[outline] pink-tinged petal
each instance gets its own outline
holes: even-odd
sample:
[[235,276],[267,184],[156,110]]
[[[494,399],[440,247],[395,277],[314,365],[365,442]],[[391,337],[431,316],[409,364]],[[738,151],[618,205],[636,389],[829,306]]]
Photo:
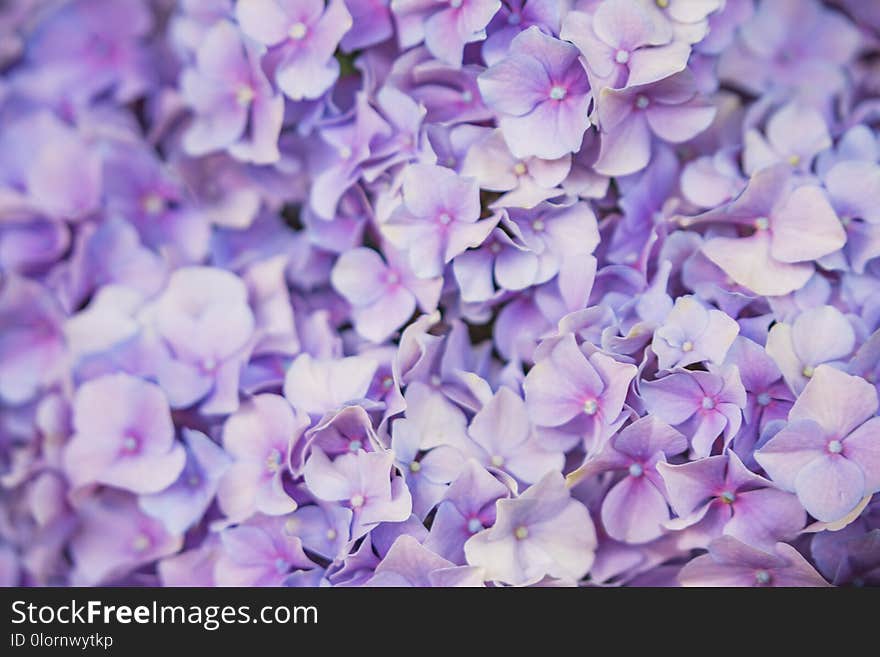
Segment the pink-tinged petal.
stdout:
[[593,29],[598,37],[609,45],[622,48],[628,50],[636,48],[649,42],[653,35],[654,29],[650,18],[638,4],[624,0],[610,0],[600,3],[593,16]]
[[463,52],[468,35],[462,34],[459,12],[451,10],[441,10],[431,16],[426,22],[424,27],[425,39],[425,44],[430,52],[439,60],[456,67],[461,65]]
[[292,18],[281,8],[276,0],[245,0],[236,3],[235,12],[236,19],[243,32],[249,37],[262,44],[271,46],[287,39]]
[[386,276],[388,269],[381,257],[376,251],[365,247],[360,247],[342,254],[337,261],[331,273],[331,282],[334,288],[355,307],[369,306],[383,295],[387,281]]
[[728,419],[724,413],[721,412],[720,404],[714,411],[703,414],[698,414],[699,419],[696,430],[691,438],[692,450],[694,455],[699,458],[708,456],[712,451],[715,441],[728,426]]
[[871,224],[880,223],[880,167],[873,161],[846,160],[833,166],[825,176],[825,184],[835,208],[842,217],[861,218]]
[[880,491],[880,418],[875,417],[869,420],[856,429],[843,441],[845,457],[858,465],[864,474],[866,494],[870,494]]
[[865,494],[865,482],[863,472],[857,464],[840,455],[825,454],[813,460],[801,469],[795,480],[795,490],[801,503],[808,512],[819,521],[828,522],[839,520],[854,509]]
[[820,425],[827,436],[842,439],[867,419],[876,413],[878,406],[877,388],[860,377],[850,375],[828,365],[820,365],[816,370],[792,408],[789,417],[790,421],[805,419],[813,420]]
[[662,452],[667,456],[673,456],[684,452],[688,446],[687,440],[680,432],[661,421],[653,415],[648,415],[629,425],[613,438],[613,444],[616,450],[641,460],[646,461],[658,452]]
[[629,390],[629,385],[638,372],[636,366],[626,363],[621,363],[606,354],[596,351],[589,358],[589,362],[599,374],[604,384],[601,397],[601,411],[605,421],[609,423],[616,420],[622,409]]
[[789,263],[813,260],[834,252],[843,247],[846,242],[846,233],[841,223],[822,190],[814,186],[805,186],[795,189],[771,217],[772,238],[770,252],[773,258]]
[[416,300],[412,293],[404,287],[398,285],[387,290],[382,297],[368,306],[356,308],[353,312],[353,317],[356,329],[361,336],[373,342],[378,343],[384,342],[387,338],[409,320],[416,308]]
[[593,28],[593,16],[583,11],[571,10],[565,16],[560,33],[560,38],[574,43],[583,54],[586,61],[593,73],[601,78],[606,78],[611,75],[614,70],[614,64],[613,57],[616,49],[596,35]]
[[609,536],[617,540],[632,543],[643,543],[653,540],[663,533],[662,523],[670,518],[666,501],[660,491],[645,477],[626,476],[623,480],[613,487],[605,497],[601,510],[602,523]]
[[100,481],[108,485],[129,490],[138,494],[156,493],[168,487],[177,479],[184,467],[186,459],[186,453],[181,444],[175,444],[170,451],[163,454],[148,455],[144,454],[128,457],[119,458],[104,471],[100,477]]
[[196,57],[198,69],[204,74],[217,81],[236,82],[242,82],[248,79],[250,68],[238,30],[230,21],[220,21],[209,30],[199,46]]
[[296,410],[306,414],[319,415],[335,410],[344,403],[363,398],[366,394],[378,365],[376,361],[366,357],[356,356],[335,360],[314,359],[308,354],[302,354],[294,360],[285,377],[284,394]]
[[751,545],[769,550],[778,541],[792,538],[801,531],[806,523],[806,514],[797,497],[789,493],[769,488],[764,488],[736,494],[733,517],[725,526],[724,533]]
[[821,306],[804,311],[792,325],[791,337],[794,349],[802,363],[812,365],[842,359],[850,355],[855,346],[856,336],[851,324],[841,312],[832,306]]
[[728,461],[726,455],[705,458],[679,465],[674,465],[663,462],[657,464],[657,470],[663,479],[670,503],[674,511],[680,516],[688,516],[711,499],[724,484]]
[[597,398],[604,391],[604,384],[598,373],[577,346],[573,335],[569,334],[558,342],[547,357],[535,364],[526,377],[523,384],[529,415],[534,423],[541,426],[560,426],[584,411],[584,402],[589,397]]
[[681,424],[692,416],[700,406],[704,394],[702,389],[693,377],[687,374],[681,373],[674,373],[655,381],[641,382],[639,390],[649,410],[661,420],[671,425]]
[[658,103],[650,105],[645,112],[646,117],[652,131],[663,140],[673,143],[678,143],[686,141],[696,136],[710,126],[717,112],[716,108],[712,105],[695,101],[679,105],[669,105]]
[[499,120],[499,125],[510,150],[517,158],[537,157],[545,159],[555,159],[579,150],[582,142],[584,133],[590,125],[588,114],[590,96],[585,94],[560,101],[548,100],[540,103],[528,114],[521,116],[502,116]]
[[602,133],[599,158],[593,167],[601,174],[611,176],[621,176],[637,172],[647,166],[650,159],[652,138],[651,131],[644,113],[632,113],[629,118],[610,129]]
[[512,451],[529,438],[531,428],[525,405],[522,399],[508,387],[502,386],[489,402],[474,416],[469,428],[469,435],[491,455],[503,453],[508,450]]
[[827,440],[824,432],[818,424],[811,420],[799,420],[791,422],[774,436],[754,455],[757,462],[774,482],[785,490],[794,491],[796,478],[801,470],[811,462],[824,454]]
[[465,252],[469,248],[477,248],[485,241],[497,224],[498,218],[490,218],[474,223],[470,223],[459,221],[454,222],[448,233],[448,240],[444,254],[444,263],[450,263],[455,256]]
[[830,134],[821,113],[811,107],[797,103],[789,103],[778,111],[768,120],[766,132],[768,139],[777,153],[785,159],[795,157],[806,165],[819,152],[828,148],[832,145]]
[[715,237],[706,242],[702,248],[703,254],[719,267],[737,283],[757,294],[771,296],[784,295],[800,289],[806,284],[814,272],[814,266],[810,263],[789,264],[775,260],[770,254],[770,238],[766,231],[759,231],[750,237],[740,238]]
[[647,84],[659,81],[681,71],[686,67],[691,51],[690,45],[680,41],[675,41],[669,44],[652,48],[641,49],[631,52],[628,65],[630,71],[626,86],[635,86]]
[[326,62],[309,59],[305,61],[294,61],[280,64],[276,72],[275,79],[278,86],[285,95],[295,101],[317,99],[334,84],[339,75],[340,68],[337,59],[330,59]]
[[536,59],[516,53],[509,56],[480,75],[478,81],[481,96],[486,105],[503,114],[519,116],[529,113],[539,103],[547,99],[547,90],[550,86],[550,80],[546,71]]

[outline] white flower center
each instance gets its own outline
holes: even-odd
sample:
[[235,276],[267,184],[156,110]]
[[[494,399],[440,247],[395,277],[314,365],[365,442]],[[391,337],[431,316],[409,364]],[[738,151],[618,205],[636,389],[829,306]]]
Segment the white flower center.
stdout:
[[567,91],[565,88],[559,85],[554,85],[550,90],[549,94],[550,98],[557,101],[561,101],[566,97]]
[[650,101],[647,97],[643,95],[639,95],[636,99],[635,104],[637,108],[642,110],[646,109],[649,105]]
[[715,400],[708,396],[704,396],[701,403],[702,408],[706,410],[712,410],[715,406]]
[[545,228],[545,223],[541,219],[537,219],[532,222],[532,229],[536,232],[542,232]]
[[248,106],[253,100],[255,96],[253,88],[247,85],[241,85],[236,90],[235,94],[236,102],[241,106]]
[[719,498],[726,504],[732,504],[736,500],[736,496],[734,492],[730,491],[725,491],[720,494]]
[[515,164],[513,168],[514,173],[519,176],[524,175],[527,171],[527,167],[524,163],[520,161]]
[[133,549],[138,552],[144,552],[150,547],[151,543],[149,536],[143,533],[137,535],[133,541],[132,544]]
[[754,225],[757,230],[767,230],[769,227],[769,219],[766,217],[759,217],[754,220]]
[[349,444],[349,452],[355,453],[362,448],[362,442],[359,440],[352,440]]
[[472,518],[468,520],[467,528],[470,534],[474,534],[478,532],[483,529],[483,524],[479,518]]
[[625,50],[621,49],[616,51],[615,56],[615,61],[620,64],[625,64],[629,61],[630,57],[630,53]]
[[359,508],[363,506],[365,502],[364,496],[360,494],[356,494],[351,497],[349,501],[352,508]]
[[452,220],[451,216],[447,213],[442,213],[438,218],[439,222],[444,225],[448,225]]
[[642,465],[638,463],[634,463],[629,466],[629,472],[630,476],[638,478],[644,474],[644,470]]
[[332,541],[336,539],[338,535],[336,530],[331,528],[327,530],[325,535],[327,539],[328,540]]
[[301,22],[297,22],[292,25],[289,30],[288,34],[291,39],[296,40],[301,40],[307,35],[308,29],[306,25]]
[[690,352],[694,349],[694,345],[692,341],[685,341],[681,346],[681,350],[686,353]]
[[591,416],[596,414],[598,407],[598,402],[594,399],[589,399],[584,402],[583,407],[584,413]]
[[165,207],[165,203],[162,197],[155,193],[149,193],[143,198],[142,205],[145,212],[151,215],[156,215],[162,212]]
[[830,441],[827,445],[827,451],[832,454],[840,454],[843,450],[843,446],[840,440],[835,439]]
[[266,459],[266,468],[267,472],[274,474],[280,469],[282,459],[282,455],[278,449],[272,449]]
[[416,473],[420,472],[422,468],[421,463],[417,461],[414,461],[409,464],[409,468],[411,472]]
[[505,461],[503,457],[499,455],[493,455],[490,460],[491,464],[495,467],[502,467]]
[[802,370],[802,373],[804,377],[809,378],[813,376],[814,372],[815,371],[813,366],[809,365],[805,365]]
[[770,573],[766,570],[761,570],[755,571],[755,581],[760,585],[766,585],[770,583],[771,579]]
[[766,392],[761,392],[757,397],[757,403],[761,406],[766,406],[770,404],[771,398],[770,394]]
[[123,438],[122,443],[123,450],[130,453],[136,451],[138,447],[139,443],[138,438],[132,435],[128,435]]

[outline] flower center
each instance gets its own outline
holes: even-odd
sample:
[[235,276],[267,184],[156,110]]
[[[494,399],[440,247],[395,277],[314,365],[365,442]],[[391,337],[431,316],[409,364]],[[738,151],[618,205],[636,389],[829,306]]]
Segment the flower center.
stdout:
[[814,372],[815,371],[813,366],[809,365],[805,365],[802,370],[802,373],[804,377],[809,378],[813,376]]
[[513,168],[514,173],[519,176],[524,175],[527,171],[526,164],[520,161],[515,164]]
[[559,101],[563,100],[566,96],[567,92],[566,88],[559,85],[554,85],[550,90],[549,94],[550,98],[554,100]]
[[615,56],[615,61],[620,64],[625,64],[629,61],[630,57],[630,53],[625,50],[621,49],[616,51]]
[[122,447],[125,452],[130,453],[137,451],[139,444],[138,438],[133,435],[128,435],[123,438],[122,443]]
[[770,404],[771,398],[770,394],[766,392],[761,392],[757,397],[757,403],[761,406],[766,406]]
[[390,285],[394,285],[400,282],[400,277],[397,271],[390,270],[386,275],[386,283]]
[[598,402],[594,399],[589,399],[584,402],[583,408],[584,413],[591,416],[596,414],[598,407]]
[[518,25],[521,21],[521,16],[516,13],[511,13],[507,19],[508,24],[513,25]]
[[207,372],[215,369],[217,365],[216,360],[209,357],[202,360],[202,369]]
[[235,93],[236,102],[241,106],[248,106],[253,100],[255,96],[254,90],[249,85],[243,85],[238,87]]
[[393,386],[393,378],[389,376],[387,376],[382,379],[381,385],[383,389],[388,390]]
[[690,352],[694,349],[694,345],[692,341],[685,341],[681,346],[681,350],[686,353]]
[[542,232],[545,228],[545,223],[540,219],[536,219],[532,224],[532,229],[536,232]]
[[422,468],[422,467],[419,461],[414,461],[409,464],[409,468],[411,472],[416,473],[418,473]]
[[165,203],[162,197],[155,193],[149,193],[142,199],[142,206],[145,212],[151,215],[156,215],[161,213],[164,209]]
[[650,100],[646,96],[642,95],[637,95],[635,102],[636,107],[643,110],[647,108],[650,104]]
[[770,583],[772,578],[770,573],[766,570],[761,569],[755,572],[755,580],[758,585],[766,585]]
[[187,480],[188,485],[192,488],[195,488],[199,486],[201,482],[201,478],[195,474],[191,474]]
[[469,519],[467,527],[469,533],[474,534],[478,532],[483,529],[483,525],[482,521],[478,518],[474,517]]
[[642,465],[638,463],[634,463],[629,466],[629,475],[636,478],[640,477],[644,474],[644,470]]
[[347,146],[343,146],[338,149],[338,154],[341,159],[347,160],[352,156],[353,152],[351,148]]
[[490,460],[491,464],[495,467],[502,467],[504,464],[504,458],[499,455],[493,455]]
[[460,8],[462,5],[462,1],[464,0],[450,0],[449,3],[452,8]]
[[710,410],[715,408],[715,400],[708,396],[704,396],[701,402],[702,408],[706,410]]
[[669,4],[669,0],[655,0],[656,4],[659,8],[664,9],[668,8]]
[[448,225],[452,220],[451,216],[447,213],[443,213],[439,215],[438,220],[442,225]]
[[831,454],[840,454],[843,450],[843,446],[840,440],[835,439],[830,441],[827,445],[827,451]]
[[719,499],[720,497],[721,501],[727,504],[733,504],[736,499],[735,493],[731,491],[725,491],[720,494]]
[[132,543],[133,549],[138,552],[144,552],[150,547],[151,543],[149,536],[143,533],[136,536]]
[[767,230],[769,227],[769,219],[766,217],[759,217],[754,220],[754,227],[758,230]]
[[466,104],[470,104],[473,100],[473,94],[470,90],[466,90],[461,93],[461,101]]
[[789,164],[793,167],[797,167],[800,163],[801,159],[799,155],[791,155],[787,160]]
[[349,501],[352,508],[359,508],[363,506],[365,502],[364,496],[360,494],[356,494],[351,497]]
[[362,442],[356,439],[349,442],[349,452],[355,453],[362,448]]
[[307,35],[308,29],[306,25],[301,22],[297,22],[292,25],[289,30],[288,34],[291,39],[296,40],[301,40]]
[[278,449],[272,449],[266,459],[266,468],[267,472],[274,474],[280,469],[282,456]]
[[501,252],[502,248],[500,244],[498,242],[494,242],[490,245],[489,249],[493,254],[497,254]]
[[289,567],[288,561],[280,557],[276,559],[275,564],[276,571],[280,574],[286,573]]
[[523,526],[519,526],[514,530],[514,535],[517,540],[523,540],[527,538],[529,534],[527,527]]
[[290,518],[285,521],[283,526],[283,530],[285,534],[294,536],[299,527],[299,523],[297,518]]
[[327,540],[333,541],[337,538],[338,534],[336,530],[332,528],[331,528],[326,531],[325,537],[326,535]]

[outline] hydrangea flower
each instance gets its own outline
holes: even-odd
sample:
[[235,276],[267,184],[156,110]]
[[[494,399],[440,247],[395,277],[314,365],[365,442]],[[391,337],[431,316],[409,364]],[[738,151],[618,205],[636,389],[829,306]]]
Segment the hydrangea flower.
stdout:
[[789,414],[789,424],[755,453],[755,458],[773,480],[784,489],[795,492],[806,510],[818,520],[828,522],[838,520],[854,509],[864,496],[874,494],[880,487],[877,453],[876,414],[879,407],[875,387],[862,379],[839,371],[827,365],[820,365],[794,404]]
[[343,0],[332,0],[325,6],[323,0],[237,0],[235,14],[243,33],[258,43],[271,48],[273,57],[277,59],[275,66],[275,81],[284,94],[295,101],[318,98],[334,83],[339,73],[339,64],[333,54],[342,37],[352,26],[351,16]]
[[64,450],[64,467],[74,485],[101,484],[137,493],[155,493],[170,486],[183,470],[186,459],[185,449],[175,439],[174,428],[168,403],[160,388],[154,384],[122,373],[109,375],[84,383],[78,388],[73,407],[74,436]]
[[427,279],[442,275],[444,265],[469,247],[479,246],[496,224],[492,219],[479,220],[480,214],[478,185],[473,179],[460,177],[450,170],[435,165],[413,164],[404,171],[402,185],[403,202],[382,227],[383,235],[396,247],[406,254],[411,270],[417,277]]
[[536,583],[546,576],[577,582],[590,568],[596,543],[595,529],[586,508],[579,502],[571,498],[560,475],[551,472],[517,498],[498,501],[496,521],[492,528],[479,532],[467,541],[464,548],[469,564],[484,568],[486,579],[521,586]]
[[499,127],[512,154],[517,158],[538,157],[552,160],[579,149],[584,133],[590,125],[588,110],[592,98],[586,72],[580,62],[578,49],[568,43],[544,34],[537,26],[532,26],[513,39],[507,56],[479,76],[480,92],[485,103],[499,114]]

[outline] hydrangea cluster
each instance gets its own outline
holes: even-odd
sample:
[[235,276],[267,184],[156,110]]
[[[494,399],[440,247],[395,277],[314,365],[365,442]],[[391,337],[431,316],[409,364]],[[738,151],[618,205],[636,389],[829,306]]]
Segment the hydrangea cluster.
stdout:
[[880,4],[855,0],[11,0],[0,5],[0,579],[3,585],[406,586],[590,585],[811,586],[880,584],[880,130]]

